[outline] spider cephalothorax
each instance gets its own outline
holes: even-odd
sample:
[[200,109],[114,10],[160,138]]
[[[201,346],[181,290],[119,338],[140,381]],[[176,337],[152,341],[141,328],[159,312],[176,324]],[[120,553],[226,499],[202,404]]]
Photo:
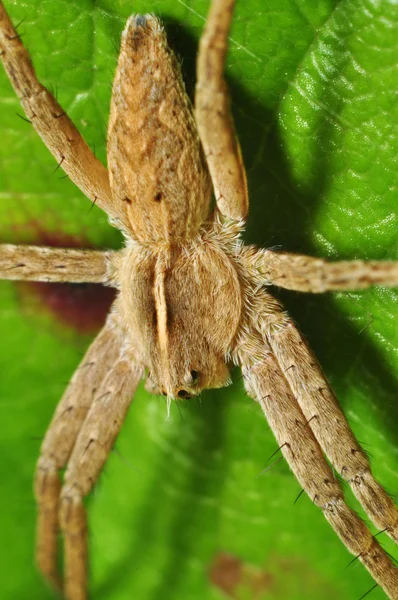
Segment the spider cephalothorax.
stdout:
[[132,340],[141,339],[137,358],[149,371],[147,386],[150,391],[163,394],[173,398],[185,398],[200,393],[203,389],[223,386],[229,382],[229,371],[226,365],[226,357],[231,354],[243,318],[242,314],[248,287],[241,262],[241,246],[239,240],[241,223],[222,223],[218,215],[213,215],[192,240],[180,244],[143,246],[132,242],[117,258],[117,272],[114,276],[119,283],[120,291],[115,310],[126,333]]
[[[327,461],[347,481],[374,525],[398,542],[398,512],[390,497],[372,476],[367,456],[356,441],[314,355],[289,317],[264,287],[271,284],[306,292],[355,289],[377,284],[398,285],[398,263],[351,261],[331,263],[318,259],[240,245],[239,236],[249,208],[245,172],[233,128],[223,71],[234,0],[213,0],[198,56],[198,74],[194,112],[186,94],[175,57],[168,48],[164,31],[153,16],[131,16],[125,27],[113,90],[108,138],[108,171],[94,156],[75,127],[53,97],[37,80],[29,58],[0,1],[0,52],[6,70],[29,118],[66,173],[126,236],[126,248],[117,252],[0,245],[0,277],[11,279],[83,282],[101,282],[116,287],[119,293],[109,317],[69,383],[42,445],[35,486],[38,507],[37,562],[47,579],[64,590],[68,600],[84,600],[87,596],[87,525],[83,500],[97,479],[121,427],[137,386],[147,370],[148,389],[171,398],[186,398],[206,388],[226,385],[229,378],[228,364],[231,360],[241,368],[247,392],[259,403],[275,435],[281,451],[304,490],[321,510],[349,550],[362,562],[392,600],[398,600],[398,575],[396,566],[357,514],[345,502],[342,488]],[[65,583],[59,575],[57,558],[59,529],[63,533],[65,549]],[[212,182],[217,209],[208,217]]]

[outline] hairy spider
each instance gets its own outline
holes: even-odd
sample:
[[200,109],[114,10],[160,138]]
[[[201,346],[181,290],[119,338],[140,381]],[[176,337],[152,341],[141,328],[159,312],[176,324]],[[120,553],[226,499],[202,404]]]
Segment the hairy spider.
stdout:
[[[32,124],[69,177],[95,203],[107,213],[113,225],[122,231],[126,240],[124,249],[113,252],[10,245],[0,245],[0,278],[60,282],[99,282],[115,287],[119,291],[105,325],[88,350],[62,398],[42,446],[35,483],[38,508],[37,559],[42,573],[71,600],[87,598],[87,524],[83,500],[95,484],[121,427],[139,381],[145,376],[147,389],[170,400],[195,396],[205,389],[228,385],[230,362],[240,365],[247,392],[260,404],[284,456],[304,490],[321,510],[350,552],[360,560],[391,599],[398,599],[398,570],[356,513],[346,505],[341,487],[327,461],[347,481],[372,522],[398,541],[398,512],[388,494],[373,478],[367,457],[355,439],[316,360],[289,316],[265,287],[270,284],[305,292],[343,291],[376,285],[398,285],[398,263],[355,260],[331,263],[324,260],[243,245],[240,239],[248,209],[245,171],[233,129],[223,71],[234,0],[214,0],[200,44],[194,113],[186,94],[177,61],[169,49],[160,23],[153,15],[132,15],[125,28],[113,88],[108,134],[108,171],[95,157],[53,96],[38,81],[24,46],[0,2],[0,53],[7,73]],[[62,530],[65,550],[64,583],[57,569],[57,535]],[[210,211],[212,188],[217,206]],[[59,472],[66,467],[62,485]]]

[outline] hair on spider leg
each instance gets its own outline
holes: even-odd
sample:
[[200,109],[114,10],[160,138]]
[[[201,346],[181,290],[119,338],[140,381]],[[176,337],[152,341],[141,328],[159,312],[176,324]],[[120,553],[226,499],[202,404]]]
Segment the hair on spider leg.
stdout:
[[107,74],[111,76],[111,79],[108,84],[109,85],[111,86],[111,91],[113,87],[113,83],[116,73],[116,67],[113,68],[109,65],[107,65]]
[[120,460],[132,470],[137,473],[141,475],[145,474],[141,471],[141,470],[137,468],[128,460],[114,447],[111,450]]
[[[345,569],[347,569],[359,560],[363,553],[359,553],[350,560],[345,567]],[[356,512],[358,511],[353,510],[354,513],[364,522],[368,529],[372,528],[371,527],[371,524],[369,520],[361,516]],[[396,558],[387,551],[385,549],[381,543],[379,541],[379,545],[383,547],[383,551],[387,554],[394,564],[398,564]],[[386,528],[371,536],[373,537],[374,540],[378,535],[379,535],[385,532],[388,528]]]
[[[395,565],[398,565],[398,560],[389,552],[384,549],[386,548],[383,548],[384,551],[389,557]],[[373,537],[375,537],[374,535]]]
[[[385,550],[385,548],[383,548],[384,551],[389,557],[395,565],[398,565],[398,559],[394,557],[391,553]],[[375,538],[388,530],[388,527],[387,527],[373,535],[372,537],[375,539]],[[380,545],[383,547],[381,543]]]
[[333,465],[331,465],[331,469],[334,480],[338,481],[344,491],[347,489],[348,483],[336,470]]
[[97,401],[101,400],[107,396],[111,395],[113,393],[110,391],[108,391],[104,393],[100,396],[96,398]]
[[21,119],[26,122],[30,124],[32,124],[32,121],[25,117],[26,116],[20,115],[20,114],[16,112],[15,114]]
[[91,203],[90,207],[88,211],[89,214],[92,210],[97,201],[98,197],[98,195],[97,197],[95,194],[94,199]]
[[64,418],[65,415],[74,411],[75,413],[79,413],[80,411],[84,411],[84,414],[87,414],[90,408],[90,405],[84,406],[85,405],[77,406],[72,405],[67,407],[66,406],[65,410],[55,417],[53,422],[55,423]]
[[347,564],[344,568],[345,570],[352,566],[355,563],[359,560],[362,555],[362,553],[359,553],[359,554],[353,557]]
[[84,363],[79,365],[76,369],[76,371],[80,370],[84,368],[84,369],[88,367],[92,367],[95,363],[95,361],[88,361]]
[[[347,299],[354,304],[358,306],[360,305],[360,300],[359,302],[360,296],[358,299],[357,293],[358,295],[358,290],[355,294],[347,292],[344,293],[344,298]],[[357,335],[359,335],[369,327],[375,320],[373,313],[366,311],[370,319],[357,333]]]
[[[245,410],[250,413],[254,414],[257,409],[257,407],[256,403],[250,402],[252,403],[247,403],[245,406]],[[264,424],[265,426],[263,430],[267,432],[270,431],[270,427],[266,421]],[[248,398],[251,399],[251,398],[246,390],[243,390],[243,395]]]
[[269,457],[266,462],[266,463],[281,450],[285,446],[290,448],[290,444],[286,442],[285,442],[274,451]]
[[387,492],[390,497],[394,502],[394,503],[398,503],[398,496],[397,494],[393,494],[389,492],[388,493],[388,489]]
[[375,538],[380,535],[386,531],[387,531],[388,527],[387,527],[374,534],[373,537]]
[[58,86],[56,85],[50,84],[48,87],[49,90],[52,95],[57,101],[58,103]]
[[[345,569],[347,569],[352,565],[358,561],[362,555],[362,553],[360,553],[354,557],[346,566]],[[395,565],[397,565],[398,563],[396,558],[383,547],[383,550]],[[376,534],[372,536],[374,538],[380,534]],[[366,521],[364,523],[368,524]],[[381,533],[383,532],[378,532]]]
[[302,495],[305,491],[306,490],[302,489],[297,496],[294,501],[293,504],[294,505],[296,504]]
[[272,468],[281,461],[283,460],[283,456],[280,457],[270,465],[267,467],[256,476],[255,479],[257,479]]
[[9,271],[17,268],[24,267],[25,265],[25,263],[20,262],[16,264],[6,268],[5,271]]
[[373,314],[371,314],[371,319],[358,331],[358,335],[359,335],[369,328],[375,320],[375,318]]
[[12,41],[16,39],[21,40],[22,40],[22,34],[17,34],[13,36],[6,36],[8,41]]
[[64,157],[63,155],[60,161],[57,165],[53,172],[50,174],[53,175],[58,171],[65,159],[65,155]]
[[14,24],[14,27],[16,30],[26,21],[27,17],[22,18],[15,26]]
[[106,87],[111,93],[112,95],[113,89],[113,84],[110,82],[109,82]]
[[[360,445],[362,450],[365,455],[369,460],[373,460],[374,458],[374,457],[371,452],[363,447],[364,446],[364,442],[361,442],[359,439],[358,442]],[[369,445],[371,444],[366,444],[365,442],[365,445]]]
[[[96,125],[98,124],[98,120],[100,122],[102,127],[101,132],[100,138],[102,143],[106,146],[108,142],[107,135],[107,123],[103,117],[101,113],[97,116]],[[95,144],[93,144],[93,148],[92,150],[95,156]]]
[[52,114],[53,118],[58,119],[66,115],[67,113],[64,111],[63,111],[60,113]]
[[362,600],[367,596],[375,589],[380,586],[378,584],[374,584],[366,593],[361,596],[358,600]]
[[309,425],[312,420],[318,418],[318,416],[319,415],[315,414],[311,417],[305,422],[304,427],[305,428]]
[[[266,462],[267,462],[275,455],[284,447],[286,446],[287,447],[291,450],[290,444],[287,442],[285,442],[270,455]],[[281,460],[285,457],[281,456],[279,459],[264,469],[256,478],[263,474],[264,473],[275,465]]]
[[[115,52],[115,56],[118,57],[119,51],[119,49],[114,40],[112,40],[111,44]],[[115,69],[114,68],[113,73],[115,73]]]

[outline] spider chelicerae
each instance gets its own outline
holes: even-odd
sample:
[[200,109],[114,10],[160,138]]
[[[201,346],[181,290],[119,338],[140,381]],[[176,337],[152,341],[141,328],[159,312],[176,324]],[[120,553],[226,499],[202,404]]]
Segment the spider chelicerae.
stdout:
[[[245,172],[231,119],[228,94],[223,75],[233,0],[213,0],[200,46],[194,111],[185,92],[178,63],[168,47],[161,23],[151,15],[132,15],[125,28],[114,82],[108,133],[108,170],[97,160],[57,101],[37,80],[28,53],[0,3],[0,52],[4,66],[30,121],[72,181],[109,216],[111,223],[123,232],[126,242],[122,251],[75,250],[5,244],[0,247],[0,277],[7,279],[67,282],[97,282],[115,287],[119,291],[104,327],[93,342],[67,388],[42,445],[35,485],[38,508],[37,561],[42,573],[71,600],[87,598],[87,524],[83,501],[98,477],[120,429],[139,381],[145,376],[147,389],[170,400],[195,396],[205,389],[228,385],[231,363],[241,367],[246,390],[261,406],[283,454],[306,493],[319,506],[348,549],[357,556],[390,598],[398,598],[398,569],[363,522],[345,502],[342,489],[327,461],[349,484],[374,525],[398,540],[398,513],[390,497],[373,478],[367,458],[352,433],[317,362],[297,328],[276,299],[265,288],[269,284],[304,292],[344,291],[376,285],[398,285],[398,263],[388,262],[343,261],[338,263],[243,245],[240,239],[249,207]],[[57,570],[57,536],[62,530],[65,550],[64,580]],[[209,209],[213,190],[217,206]],[[59,472],[66,467],[62,483]]]

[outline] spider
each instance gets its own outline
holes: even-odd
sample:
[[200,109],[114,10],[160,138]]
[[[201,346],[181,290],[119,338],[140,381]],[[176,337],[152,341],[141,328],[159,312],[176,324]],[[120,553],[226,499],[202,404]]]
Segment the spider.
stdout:
[[[340,263],[242,245],[241,237],[248,209],[246,176],[232,122],[223,71],[234,0],[213,0],[200,46],[194,113],[186,94],[177,61],[169,49],[160,22],[151,15],[134,15],[126,22],[114,84],[108,133],[108,170],[96,159],[54,97],[37,81],[30,59],[4,8],[0,2],[0,53],[7,73],[30,120],[62,168],[89,199],[105,211],[113,224],[123,232],[126,242],[122,251],[75,250],[5,244],[0,246],[0,277],[7,279],[105,283],[119,291],[104,327],[91,345],[63,395],[43,443],[37,469],[35,487],[38,509],[37,562],[45,577],[71,600],[87,598],[87,524],[83,500],[98,478],[121,427],[139,381],[145,376],[147,389],[168,399],[188,399],[206,389],[228,385],[230,364],[240,365],[247,393],[259,403],[275,435],[281,451],[303,489],[320,509],[351,553],[359,559],[390,598],[398,598],[398,572],[392,561],[354,511],[345,503],[342,489],[327,461],[348,482],[371,521],[397,541],[398,513],[391,499],[372,476],[367,457],[355,439],[311,350],[278,300],[266,288],[271,284],[289,289],[315,293],[363,288],[372,285],[398,285],[398,263],[346,261]],[[57,536],[62,530],[65,553],[64,579],[57,570]],[[210,210],[212,188],[217,204]],[[66,467],[62,484],[59,472]]]

